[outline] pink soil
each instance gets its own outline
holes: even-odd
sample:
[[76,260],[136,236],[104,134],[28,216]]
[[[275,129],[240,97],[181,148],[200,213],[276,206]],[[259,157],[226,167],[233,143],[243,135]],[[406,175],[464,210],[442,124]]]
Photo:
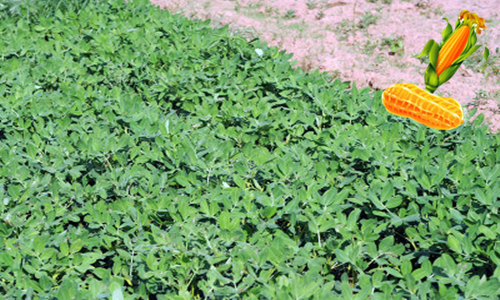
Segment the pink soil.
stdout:
[[[485,19],[487,28],[478,37],[477,45],[484,45],[465,61],[452,79],[438,88],[435,94],[454,98],[465,107],[478,107],[478,111],[484,114],[492,132],[500,132],[500,88],[499,63],[500,33],[498,29],[500,22],[500,0],[437,0],[433,1],[419,0],[394,0],[389,4],[390,0],[344,0],[340,1],[330,0],[177,0],[151,0],[152,3],[176,13],[180,13],[192,18],[213,19],[215,25],[229,24],[230,28],[243,32],[250,30],[251,34],[259,37],[272,46],[277,46],[294,54],[293,59],[297,61],[296,65],[308,70],[318,69],[332,73],[343,80],[355,82],[358,88],[369,87],[382,90],[396,83],[413,83],[425,89],[424,74],[429,60],[423,62],[411,56],[420,53],[428,40],[433,39],[440,44],[446,23],[442,18],[447,17],[453,27],[460,12],[464,9],[474,12]],[[485,45],[490,51],[490,66],[481,73],[479,65]],[[390,46],[383,44],[384,38],[393,38],[401,41],[402,47],[390,56]],[[363,28],[356,27],[356,24],[368,24]],[[373,21],[369,23],[370,15]]]

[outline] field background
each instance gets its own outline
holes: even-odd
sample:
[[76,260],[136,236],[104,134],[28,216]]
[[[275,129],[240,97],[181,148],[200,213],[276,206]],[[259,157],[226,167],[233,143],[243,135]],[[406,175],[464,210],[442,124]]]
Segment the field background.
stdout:
[[[260,33],[242,25],[220,26],[224,21],[194,21],[153,6],[149,0],[71,0],[11,0],[0,2],[0,294],[2,299],[105,299],[122,300],[281,299],[324,300],[337,299],[368,300],[497,300],[500,293],[500,134],[490,134],[481,115],[469,122],[476,109],[467,112],[463,126],[446,131],[429,128],[414,121],[388,113],[381,101],[382,89],[400,80],[422,85],[421,75],[413,82],[408,75],[387,74],[378,91],[363,84],[351,82],[353,74],[306,72],[289,64],[293,55],[254,38]],[[314,49],[334,45],[329,56],[314,51],[302,52],[333,65],[344,59],[338,69],[357,70],[358,59],[347,55],[351,40],[384,22],[367,13],[355,15],[361,5],[307,2],[304,12],[322,13],[320,20],[341,14],[339,29],[332,29],[331,44],[319,26]],[[374,45],[367,63],[390,64],[420,50],[427,38],[440,36],[437,30],[435,36],[422,36],[417,48],[408,51],[406,41],[368,39]],[[301,13],[280,1],[283,10],[260,8],[275,13],[275,20],[293,27]],[[493,81],[496,55],[483,75],[466,65],[463,72],[476,72],[466,80]],[[372,4],[377,14],[396,4],[365,2],[362,11]],[[436,20],[419,13],[417,4],[408,3],[408,9],[422,20]],[[252,3],[227,1],[227,6],[244,10]],[[297,65],[309,70],[317,68],[297,59]],[[292,33],[274,29],[284,37],[293,37]],[[375,60],[389,50],[395,54]],[[423,69],[424,64],[400,70]],[[306,31],[303,36],[313,38],[314,34]],[[272,18],[264,24],[272,29]],[[351,10],[355,21],[348,22]]]
[[259,37],[273,46],[277,46],[294,54],[295,65],[307,70],[317,69],[328,72],[345,80],[355,82],[358,87],[370,87],[382,90],[396,83],[412,83],[424,88],[424,73],[429,61],[412,57],[420,53],[428,40],[433,39],[440,44],[446,23],[442,18],[448,18],[452,27],[463,8],[476,13],[486,20],[487,29],[479,35],[477,44],[485,46],[490,50],[490,62],[486,65],[482,62],[484,46],[465,61],[453,78],[437,90],[436,94],[454,98],[463,105],[478,107],[478,114],[483,112],[492,132],[500,132],[500,85],[498,52],[500,45],[498,0],[469,1],[453,0],[428,1],[422,0],[269,0],[201,0],[197,1],[179,0],[152,0],[152,3],[192,18],[212,19],[215,26],[229,24],[233,30],[251,37]]

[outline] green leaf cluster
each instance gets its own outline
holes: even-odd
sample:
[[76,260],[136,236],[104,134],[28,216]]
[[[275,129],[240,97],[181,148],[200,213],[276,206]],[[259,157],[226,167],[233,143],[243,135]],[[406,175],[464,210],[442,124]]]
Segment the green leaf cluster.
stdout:
[[55,16],[57,11],[66,12],[72,11],[78,14],[89,2],[89,0],[4,0],[0,2],[0,20],[2,20],[10,17],[21,18],[35,26],[39,22],[41,18],[49,16]]
[[[432,93],[441,85],[447,82],[456,72],[464,60],[475,52],[482,45],[475,45],[477,41],[477,36],[475,30],[470,30],[467,44],[459,57],[453,61],[451,65],[441,73],[438,78],[436,71],[438,55],[440,50],[456,30],[466,25],[458,19],[455,25],[455,30],[453,30],[447,18],[442,18],[447,21],[447,25],[442,34],[443,38],[441,44],[439,44],[432,39],[428,41],[421,53],[415,58],[419,58],[428,55],[430,62],[425,73],[424,78],[426,86],[426,90]],[[484,57],[486,61],[489,55],[489,51],[485,46]]]
[[152,7],[148,1],[116,1],[91,1],[79,12],[58,10],[54,16],[39,16],[38,24],[1,11],[0,36],[0,238],[0,294],[6,299],[439,299],[496,299],[500,289],[500,253],[498,247],[500,212],[500,137],[487,132],[481,117],[454,130],[438,131],[387,113],[380,100],[381,93],[333,80],[324,72],[306,73],[290,66],[291,55],[255,40],[250,42],[224,28],[213,29],[208,22],[193,21]]

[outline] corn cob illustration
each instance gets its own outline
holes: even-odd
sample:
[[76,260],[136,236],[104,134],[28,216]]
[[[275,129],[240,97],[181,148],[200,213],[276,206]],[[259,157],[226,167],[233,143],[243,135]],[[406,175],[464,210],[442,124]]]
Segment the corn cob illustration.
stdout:
[[460,126],[463,122],[463,112],[459,103],[452,98],[440,97],[432,94],[424,90],[413,84],[401,83],[392,86],[386,89],[382,96],[383,104],[388,111],[399,116],[410,118],[420,123],[432,128],[444,130],[448,130]]
[[[427,126],[436,129],[447,130],[455,128],[463,124],[463,110],[459,103],[451,98],[437,96],[432,94],[438,87],[448,81],[455,73],[465,59],[476,51],[481,45],[475,46],[477,39],[476,33],[480,34],[482,29],[486,29],[485,21],[474,13],[463,10],[455,24],[454,31],[446,18],[447,26],[443,32],[443,39],[441,45],[432,40],[428,41],[422,52],[418,57],[429,55],[430,62],[424,76],[426,87],[425,91],[414,84],[400,83],[386,89],[382,95],[382,100],[385,107],[389,112],[402,117],[407,117]],[[488,59],[489,51],[485,46],[484,59]]]
[[[463,10],[455,24],[455,30],[453,31],[451,26],[446,18],[442,18],[447,21],[447,25],[442,34],[443,38],[441,45],[433,40],[429,40],[421,53],[416,57],[421,57],[429,55],[430,63],[427,68],[424,76],[426,85],[426,90],[432,93],[441,85],[448,81],[456,72],[464,60],[475,52],[482,45],[475,45],[477,40],[477,34],[480,34],[482,29],[486,29],[485,20],[479,17],[474,13],[470,13],[466,10]],[[484,56],[487,60],[490,51],[485,47]]]

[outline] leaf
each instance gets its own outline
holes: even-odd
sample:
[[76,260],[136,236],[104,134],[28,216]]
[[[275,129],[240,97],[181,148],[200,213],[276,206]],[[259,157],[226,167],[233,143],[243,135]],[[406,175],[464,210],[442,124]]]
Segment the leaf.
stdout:
[[352,299],[353,295],[352,288],[348,280],[343,280],[341,283],[341,291],[342,299]]
[[453,31],[451,26],[447,18],[443,18],[443,20],[446,20],[447,24],[446,28],[443,30],[442,35],[443,39],[443,43],[442,44],[446,42],[446,41],[451,35],[452,31]]
[[490,279],[486,281],[481,284],[480,295],[498,297],[498,296],[500,292],[500,282],[495,278],[490,278]]
[[0,262],[4,262],[2,263],[6,266],[9,266],[13,264],[14,262],[13,258],[6,252],[1,252],[0,255]]
[[431,275],[433,270],[432,267],[431,262],[429,260],[425,260],[422,264],[422,267],[425,271],[427,275],[425,276],[429,276]]
[[230,221],[231,223],[231,220],[228,212],[226,211],[224,211],[220,214],[218,219],[220,228],[224,230],[229,230],[229,229],[231,226]]
[[261,214],[264,220],[265,219],[270,219],[277,211],[277,209],[278,208],[269,206],[264,209]]
[[440,75],[438,78],[438,86],[442,85],[443,84],[449,80],[456,72],[459,68],[461,64],[457,64],[459,65],[452,65],[444,70]]
[[117,288],[113,291],[112,296],[112,300],[122,300],[124,299],[121,287]]
[[80,239],[78,239],[72,243],[70,247],[70,251],[71,253],[75,253],[80,251],[84,245],[83,241]]
[[[426,172],[422,169],[420,169],[420,171],[416,174],[415,175],[418,182],[425,190],[430,190],[432,187],[429,177]],[[419,170],[417,167],[416,170]]]
[[484,52],[484,59],[487,60],[489,56],[489,50],[486,46]]
[[385,271],[391,275],[398,278],[402,278],[404,277],[401,273],[396,270],[392,268],[387,267],[383,269],[385,270]]
[[437,69],[437,61],[440,49],[439,44],[435,42],[434,42],[429,52],[429,55],[430,63],[434,69]]
[[346,263],[351,262],[351,260],[348,254],[344,251],[340,249],[335,249],[335,255],[339,262],[342,263]]
[[394,244],[394,237],[392,236],[388,236],[381,241],[379,245],[379,251],[385,252],[390,251],[390,250]]
[[497,239],[497,235],[496,232],[489,227],[482,225],[480,226],[479,227],[479,232],[485,235],[488,239],[495,240]]
[[389,209],[395,208],[400,206],[403,200],[401,196],[397,196],[392,198],[384,205]]
[[407,259],[402,259],[401,267],[401,271],[402,275],[406,275],[411,273],[412,269],[412,265],[411,260]]
[[426,89],[430,91],[431,93],[435,91],[439,85],[439,83],[437,75],[435,69],[432,65],[433,64],[429,64],[427,68],[425,73],[424,78],[426,85]]
[[449,245],[450,249],[458,253],[461,253],[462,251],[460,243],[457,238],[456,239],[453,235],[449,235],[448,238],[447,243],[448,241],[448,247]]
[[384,187],[382,190],[381,195],[381,201],[386,202],[393,196],[394,192],[394,188],[390,182],[388,182]]
[[428,55],[435,42],[433,39],[432,39],[427,42],[422,51],[419,55],[415,56],[418,58]]
[[237,184],[240,189],[244,190],[246,188],[246,184],[244,180],[239,176],[236,174],[234,174],[233,177],[234,182]]
[[35,25],[37,26],[34,26],[35,31],[40,32],[45,30],[46,28],[40,25]]
[[470,49],[470,47],[476,44],[477,40],[477,33],[476,35],[475,30],[471,30],[469,36],[466,46],[467,47],[463,50],[468,49]]
[[63,257],[68,256],[69,252],[69,248],[68,243],[64,241],[60,244],[60,248],[61,254]]
[[477,46],[472,47],[468,52],[463,54],[456,59],[452,64],[452,66],[458,64],[462,63],[463,61],[471,55],[478,49],[482,46],[481,45],[477,45]]

